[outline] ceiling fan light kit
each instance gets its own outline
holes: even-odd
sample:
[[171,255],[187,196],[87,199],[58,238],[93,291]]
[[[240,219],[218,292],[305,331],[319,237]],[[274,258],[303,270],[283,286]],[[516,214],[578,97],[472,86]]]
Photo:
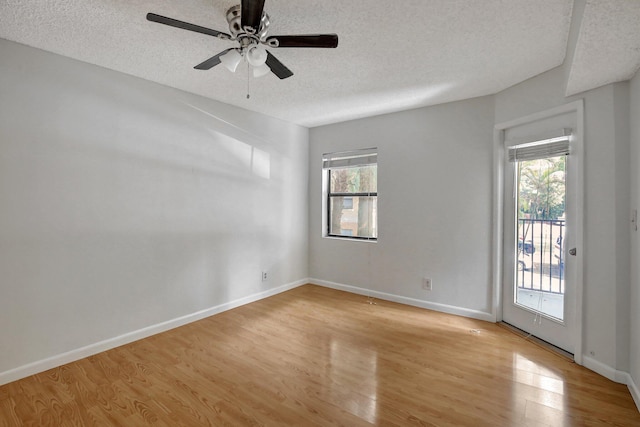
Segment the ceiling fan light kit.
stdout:
[[223,65],[231,72],[235,72],[239,64],[243,58],[241,54],[235,49],[231,49],[224,55],[220,56],[220,60]]
[[253,76],[257,78],[257,77],[261,77],[269,73],[271,70],[266,64],[262,64],[264,65],[253,67]]
[[266,49],[263,46],[256,44],[249,46],[246,50],[246,58],[250,65],[257,67],[264,65],[266,61],[267,57]]
[[323,34],[268,36],[270,20],[268,15],[264,11],[264,0],[242,0],[240,5],[232,6],[226,14],[230,34],[192,24],[152,13],[147,13],[147,20],[154,22],[204,34],[238,43],[238,47],[227,49],[217,54],[194,67],[199,70],[208,70],[221,63],[230,71],[235,72],[241,61],[245,60],[252,69],[253,77],[260,77],[272,72],[281,80],[290,77],[294,74],[272,54],[264,47],[275,48],[336,48],[338,44],[338,36],[334,34]]

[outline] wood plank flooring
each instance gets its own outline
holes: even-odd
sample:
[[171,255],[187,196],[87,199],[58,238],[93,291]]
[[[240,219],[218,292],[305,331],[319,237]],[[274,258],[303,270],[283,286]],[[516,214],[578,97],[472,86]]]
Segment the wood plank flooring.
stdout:
[[377,300],[375,306],[361,296],[308,285],[124,346],[0,387],[0,426],[44,425],[67,426],[203,426],[370,426],[640,426],[640,415],[626,386],[612,382],[553,353],[497,325]]

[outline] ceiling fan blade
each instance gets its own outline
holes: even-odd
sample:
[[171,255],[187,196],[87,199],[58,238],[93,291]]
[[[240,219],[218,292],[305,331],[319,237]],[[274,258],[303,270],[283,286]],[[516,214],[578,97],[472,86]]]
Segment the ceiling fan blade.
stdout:
[[283,79],[290,77],[294,74],[276,58],[271,53],[267,51],[267,59],[265,63],[278,78]]
[[264,5],[265,0],[241,0],[241,27],[246,31],[247,27],[253,29],[253,33],[258,32],[263,13]]
[[338,45],[338,38],[337,34],[314,34],[310,35],[289,35],[273,36],[267,37],[266,42],[270,47],[278,47],[282,48],[291,47],[314,48],[336,48]]
[[234,48],[229,48],[208,59],[201,63],[195,66],[194,68],[200,70],[208,70],[221,63],[220,57],[222,56],[233,49]]
[[152,13],[148,13],[146,17],[149,21],[155,22],[167,25],[178,28],[196,32],[221,38],[222,39],[231,39],[231,35],[219,31],[203,27],[193,24],[181,21],[171,18],[159,15]]

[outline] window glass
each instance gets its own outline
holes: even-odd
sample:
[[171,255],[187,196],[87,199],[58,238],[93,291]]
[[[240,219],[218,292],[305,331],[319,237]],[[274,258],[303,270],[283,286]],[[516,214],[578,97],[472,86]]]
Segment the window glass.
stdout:
[[377,165],[362,166],[336,169],[331,169],[330,193],[364,193],[377,192]]
[[328,222],[327,227],[329,236],[349,236],[353,238],[370,239],[377,239],[377,165],[371,165],[337,168],[328,170],[329,187],[328,198]]

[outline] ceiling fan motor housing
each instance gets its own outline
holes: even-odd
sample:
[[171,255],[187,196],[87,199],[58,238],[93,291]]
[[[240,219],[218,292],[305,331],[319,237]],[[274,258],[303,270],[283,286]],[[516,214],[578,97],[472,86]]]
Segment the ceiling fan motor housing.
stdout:
[[231,35],[232,34],[233,38],[240,39],[244,36],[250,37],[252,36],[256,37],[259,41],[264,41],[267,35],[270,22],[268,14],[263,12],[258,31],[255,31],[251,28],[242,28],[241,21],[241,5],[235,5],[227,10],[226,17]]

